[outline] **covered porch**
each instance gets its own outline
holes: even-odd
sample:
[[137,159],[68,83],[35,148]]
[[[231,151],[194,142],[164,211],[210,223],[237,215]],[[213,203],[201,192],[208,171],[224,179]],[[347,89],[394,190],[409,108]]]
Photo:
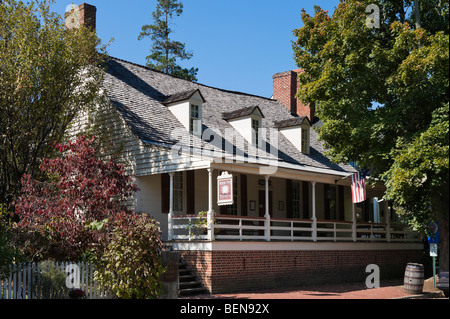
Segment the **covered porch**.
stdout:
[[[366,202],[353,205],[351,197],[350,180],[346,178],[349,174],[345,172],[339,173],[299,171],[280,167],[272,175],[262,174],[259,166],[247,164],[220,164],[210,163],[208,168],[181,171],[160,174],[162,219],[167,218],[167,226],[162,222],[163,234],[167,228],[167,241],[252,241],[319,242],[323,241],[338,242],[420,242],[419,236],[402,224],[387,202],[381,199],[385,190],[380,184],[373,188],[368,187]],[[224,170],[233,176],[233,190],[234,204],[227,206],[217,206],[217,178]]]

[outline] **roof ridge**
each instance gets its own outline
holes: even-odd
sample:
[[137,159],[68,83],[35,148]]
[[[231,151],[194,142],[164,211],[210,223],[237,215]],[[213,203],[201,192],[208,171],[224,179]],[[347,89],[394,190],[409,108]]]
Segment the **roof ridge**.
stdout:
[[151,68],[134,62],[129,61],[119,58],[111,56],[108,56],[108,58],[123,62],[148,70],[152,71],[181,80],[191,83],[210,88],[222,91],[226,93],[230,93],[237,94],[254,97],[272,101],[278,101],[278,100],[254,94],[224,89],[212,86],[197,82],[193,82],[173,75],[164,73],[164,72],[157,70]]

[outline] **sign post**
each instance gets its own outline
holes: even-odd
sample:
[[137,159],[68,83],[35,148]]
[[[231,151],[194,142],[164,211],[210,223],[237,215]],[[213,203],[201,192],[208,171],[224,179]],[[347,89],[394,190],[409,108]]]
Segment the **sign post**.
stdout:
[[435,288],[436,286],[436,257],[438,257],[439,232],[438,222],[433,221],[428,224],[428,232],[429,236],[428,238],[428,242],[430,245],[430,256],[432,257],[433,263],[433,281]]

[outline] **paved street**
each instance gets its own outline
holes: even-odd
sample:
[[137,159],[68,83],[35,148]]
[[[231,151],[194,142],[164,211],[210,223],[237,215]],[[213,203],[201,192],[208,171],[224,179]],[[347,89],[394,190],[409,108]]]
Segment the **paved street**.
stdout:
[[409,293],[404,290],[402,281],[396,281],[382,282],[380,288],[376,289],[367,289],[363,283],[313,286],[299,288],[279,289],[240,293],[195,296],[195,299],[390,299],[415,298],[419,299],[432,298],[440,298],[444,297],[440,290],[434,288],[432,278],[425,281],[423,294],[415,295]]

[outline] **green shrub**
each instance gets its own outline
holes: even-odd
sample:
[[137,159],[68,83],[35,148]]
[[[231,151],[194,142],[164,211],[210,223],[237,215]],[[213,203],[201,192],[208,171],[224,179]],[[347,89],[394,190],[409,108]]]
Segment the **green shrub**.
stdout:
[[159,277],[164,273],[165,269],[161,263],[160,255],[162,248],[159,226],[155,220],[144,214],[124,214],[120,217],[115,219],[111,226],[112,232],[104,253],[100,258],[95,275],[96,279],[100,285],[114,293],[118,298],[125,299],[152,299],[157,297],[162,291],[162,284]]

